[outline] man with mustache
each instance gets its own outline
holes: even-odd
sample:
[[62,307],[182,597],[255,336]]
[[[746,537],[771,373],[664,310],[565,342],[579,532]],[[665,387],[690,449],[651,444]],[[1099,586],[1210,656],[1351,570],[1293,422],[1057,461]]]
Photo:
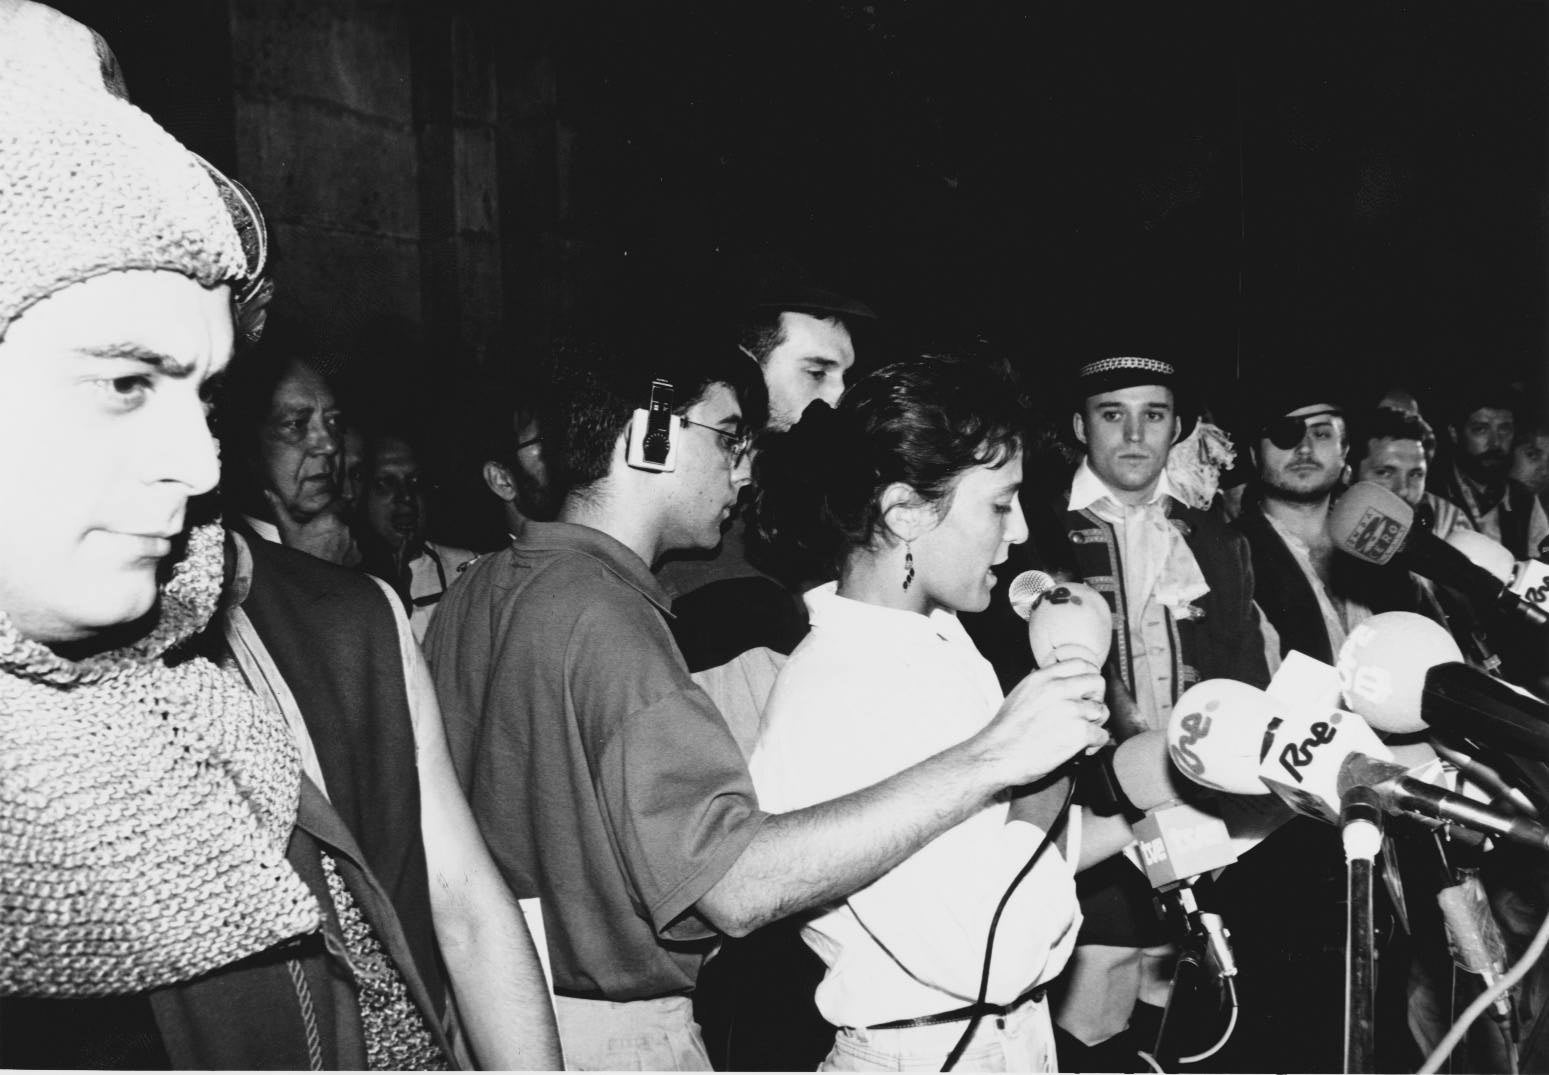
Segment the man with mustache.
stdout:
[[1534,556],[1549,533],[1549,518],[1530,490],[1509,478],[1516,421],[1514,394],[1505,388],[1489,386],[1464,396],[1448,427],[1454,454],[1450,464],[1433,470],[1432,489],[1462,507],[1472,528],[1501,543],[1519,560]]

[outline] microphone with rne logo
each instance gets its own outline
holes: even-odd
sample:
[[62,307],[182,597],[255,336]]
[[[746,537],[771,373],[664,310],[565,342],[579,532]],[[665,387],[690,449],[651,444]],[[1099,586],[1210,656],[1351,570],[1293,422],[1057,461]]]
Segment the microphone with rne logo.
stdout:
[[1437,582],[1457,588],[1466,595],[1497,606],[1540,628],[1549,626],[1549,613],[1513,592],[1500,578],[1474,563],[1469,557],[1414,523],[1414,509],[1384,486],[1365,481],[1354,484],[1333,506],[1328,517],[1328,532],[1336,548],[1358,559],[1377,565],[1394,564]]
[[1541,850],[1549,850],[1549,830],[1532,820],[1508,814],[1409,775],[1409,769],[1393,761],[1392,753],[1357,714],[1336,710],[1325,712],[1292,712],[1273,730],[1268,752],[1260,766],[1259,777],[1289,805],[1300,813],[1338,824],[1343,803],[1355,788],[1367,789],[1384,813],[1412,815],[1423,821],[1457,824],[1468,830],[1506,839]]
[[1276,718],[1277,704],[1262,690],[1234,680],[1214,679],[1200,682],[1183,693],[1175,703],[1167,730],[1169,754],[1178,769],[1194,782],[1224,793],[1243,795],[1264,795],[1269,790],[1258,777],[1258,766],[1265,752],[1268,726]]
[[[1337,824],[1344,798],[1355,787],[1370,788],[1384,812],[1410,814],[1431,822],[1446,822],[1539,848],[1549,848],[1549,830],[1530,820],[1506,814],[1408,775],[1375,733],[1357,714],[1327,709],[1282,708],[1265,693],[1238,683],[1229,717],[1219,697],[1222,681],[1205,681],[1180,698],[1168,730],[1171,756],[1186,775],[1207,787],[1245,793],[1268,787],[1296,812]],[[1200,688],[1207,703],[1185,699]],[[1218,702],[1208,713],[1205,704]]]
[[1012,608],[1018,616],[1028,622],[1030,644],[1034,658],[1040,669],[1066,659],[1082,659],[1100,669],[1106,661],[1112,644],[1113,630],[1112,614],[1105,599],[1089,586],[1076,582],[1062,582],[1041,571],[1024,571],[1012,580],[1008,594]]
[[1459,529],[1448,535],[1446,542],[1461,552],[1475,565],[1487,571],[1504,584],[1510,593],[1525,603],[1541,610],[1549,608],[1549,564],[1540,559],[1532,558],[1516,562],[1509,549],[1488,537],[1473,531]]

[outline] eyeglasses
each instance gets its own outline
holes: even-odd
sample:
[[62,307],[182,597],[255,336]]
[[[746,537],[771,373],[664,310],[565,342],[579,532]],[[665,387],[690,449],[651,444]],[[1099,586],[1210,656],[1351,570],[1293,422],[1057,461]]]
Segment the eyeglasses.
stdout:
[[722,448],[728,455],[733,467],[740,466],[749,454],[753,446],[754,434],[749,430],[744,429],[737,432],[731,432],[719,427],[693,421],[680,415],[679,419],[684,427],[693,426],[708,430],[716,435],[720,440]]

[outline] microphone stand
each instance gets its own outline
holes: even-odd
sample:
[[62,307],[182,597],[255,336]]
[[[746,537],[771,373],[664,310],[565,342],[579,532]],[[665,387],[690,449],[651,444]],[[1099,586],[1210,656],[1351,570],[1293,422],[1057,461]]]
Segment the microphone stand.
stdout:
[[1178,1065],[1182,1050],[1176,1039],[1175,1002],[1181,993],[1187,994],[1200,991],[1214,977],[1228,978],[1237,972],[1227,939],[1228,934],[1219,916],[1200,911],[1191,884],[1185,883],[1174,891],[1188,928],[1180,949],[1152,1054],[1161,1070],[1170,1070]]
[[1347,867],[1347,932],[1345,1050],[1345,1075],[1375,1072],[1375,933],[1373,907],[1373,885],[1375,857],[1381,845],[1383,813],[1376,796],[1367,788],[1357,786],[1344,795],[1341,812],[1341,829]]

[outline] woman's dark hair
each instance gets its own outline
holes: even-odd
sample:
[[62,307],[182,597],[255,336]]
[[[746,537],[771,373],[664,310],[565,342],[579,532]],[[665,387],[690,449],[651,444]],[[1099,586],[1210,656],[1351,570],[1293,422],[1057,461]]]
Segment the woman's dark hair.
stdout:
[[788,431],[765,436],[755,461],[753,523],[760,540],[786,559],[831,576],[853,549],[874,547],[883,535],[882,494],[894,482],[903,482],[942,515],[949,509],[958,478],[973,466],[1001,466],[1021,448],[1027,413],[1025,400],[1009,368],[1003,362],[935,354],[888,364],[855,383],[834,410],[821,402],[810,404],[800,421]]

